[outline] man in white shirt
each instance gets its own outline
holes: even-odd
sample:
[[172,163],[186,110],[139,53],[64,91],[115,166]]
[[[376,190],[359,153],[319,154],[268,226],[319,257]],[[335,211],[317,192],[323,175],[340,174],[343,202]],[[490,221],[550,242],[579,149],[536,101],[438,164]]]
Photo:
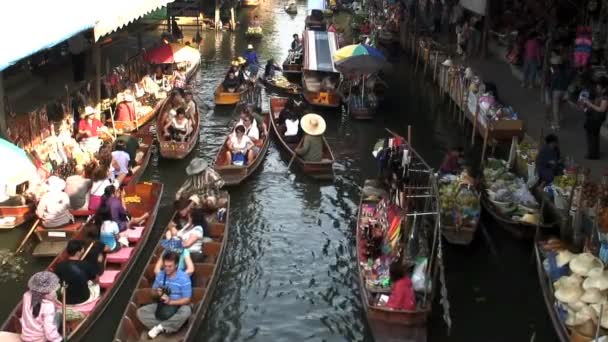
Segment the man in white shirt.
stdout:
[[42,196],[38,204],[36,211],[37,217],[38,215],[44,228],[57,228],[69,223],[72,221],[73,217],[70,212],[70,198],[64,191],[66,185],[65,181],[60,178],[52,175],[47,181],[49,191]]

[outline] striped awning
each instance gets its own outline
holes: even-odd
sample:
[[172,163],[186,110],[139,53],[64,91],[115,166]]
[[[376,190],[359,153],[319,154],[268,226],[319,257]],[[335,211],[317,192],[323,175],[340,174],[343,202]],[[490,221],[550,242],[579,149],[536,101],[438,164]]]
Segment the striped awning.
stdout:
[[174,0],[107,0],[103,1],[103,10],[100,10],[100,15],[95,23],[94,30],[95,41],[102,37],[115,31],[151,12],[165,6],[169,3],[173,2]]
[[334,57],[333,57],[338,46],[336,37],[333,32],[321,31],[314,31],[310,30],[305,32],[305,59],[303,69],[317,71],[334,72],[338,73],[334,66]]

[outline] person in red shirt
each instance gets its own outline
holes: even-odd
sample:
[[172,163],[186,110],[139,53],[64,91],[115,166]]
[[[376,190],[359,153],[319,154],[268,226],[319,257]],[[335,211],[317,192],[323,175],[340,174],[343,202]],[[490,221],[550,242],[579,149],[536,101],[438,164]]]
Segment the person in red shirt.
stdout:
[[101,121],[94,117],[97,112],[93,107],[87,106],[83,115],[84,120],[79,121],[79,134],[83,139],[97,137],[99,136],[99,130],[104,127]]
[[119,103],[116,110],[116,121],[126,121],[130,122],[136,120],[136,112],[134,102],[134,98],[130,91],[126,90],[123,94],[118,96]]
[[451,150],[445,157],[441,165],[439,170],[441,174],[459,174],[461,167],[461,161],[464,156],[464,150],[460,147]]
[[524,64],[523,69],[524,75],[524,79],[522,83],[522,87],[527,87],[532,88],[536,81],[537,76],[537,72],[541,62],[540,44],[538,40],[536,32],[532,32],[529,37],[524,44]]
[[389,271],[392,287],[391,292],[386,306],[396,310],[416,310],[416,304],[415,293],[413,288],[413,284],[409,276],[406,275],[406,267],[399,262],[395,262],[391,264]]

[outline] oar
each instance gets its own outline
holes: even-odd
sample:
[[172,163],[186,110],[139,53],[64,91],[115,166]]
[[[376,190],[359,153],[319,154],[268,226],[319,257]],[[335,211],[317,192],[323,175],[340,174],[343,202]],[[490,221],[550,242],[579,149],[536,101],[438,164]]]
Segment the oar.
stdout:
[[114,114],[114,110],[113,112],[111,105],[109,109],[110,111],[110,115],[112,126],[113,132],[113,136],[115,140],[117,136],[115,123]]
[[67,341],[66,317],[66,298],[67,284],[63,281],[61,286],[62,290],[62,333],[63,341]]
[[289,172],[291,166],[295,159],[296,159],[297,155],[296,151],[302,144],[304,140],[304,138],[301,139],[301,140],[294,150],[293,156],[288,164],[287,168],[287,172]]
[[28,240],[35,230],[40,221],[40,219],[37,219],[34,223],[29,231],[26,235],[17,249],[16,248],[15,254],[19,254],[25,245]]

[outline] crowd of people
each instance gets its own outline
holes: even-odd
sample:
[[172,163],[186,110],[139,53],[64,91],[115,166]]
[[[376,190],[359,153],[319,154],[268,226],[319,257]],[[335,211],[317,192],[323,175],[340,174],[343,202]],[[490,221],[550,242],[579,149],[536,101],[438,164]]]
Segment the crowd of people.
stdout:
[[239,121],[236,125],[232,134],[228,137],[226,145],[227,149],[226,154],[226,160],[230,161],[233,165],[245,165],[254,160],[260,152],[260,148],[267,136],[267,127],[262,117],[257,113],[252,105],[244,105],[240,113]]
[[164,139],[182,142],[186,141],[193,132],[195,127],[198,123],[196,121],[196,104],[193,99],[193,93],[189,90],[185,90],[180,88],[176,88],[170,93],[168,101],[162,114],[162,135]]

